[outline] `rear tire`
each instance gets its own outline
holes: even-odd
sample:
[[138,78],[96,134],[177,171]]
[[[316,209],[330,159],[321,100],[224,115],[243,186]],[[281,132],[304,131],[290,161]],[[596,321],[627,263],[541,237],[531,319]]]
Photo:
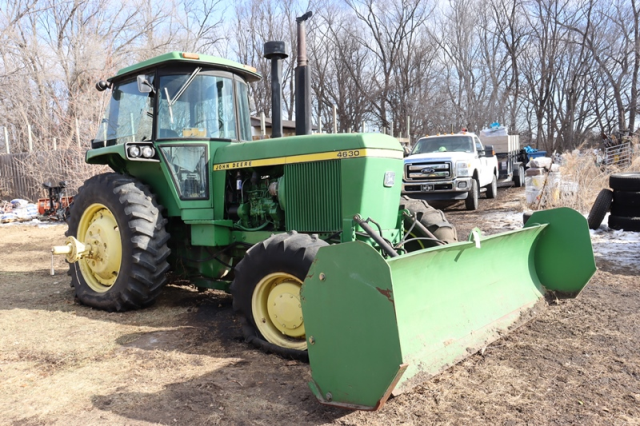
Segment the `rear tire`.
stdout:
[[479,189],[477,181],[474,179],[471,180],[472,185],[471,190],[468,195],[467,199],[465,199],[465,204],[466,210],[474,211],[473,210],[478,210]]
[[640,232],[640,217],[625,217],[610,215],[608,221],[609,226],[611,229],[629,231],[636,232]]
[[609,210],[611,206],[613,198],[613,191],[606,189],[602,189],[598,195],[590,211],[587,219],[589,228],[594,230],[599,228],[606,214]]
[[247,342],[268,353],[275,353],[287,358],[308,360],[300,300],[300,288],[319,249],[329,244],[315,236],[293,232],[275,235],[251,247],[235,269],[235,278],[230,288],[233,299],[233,308],[243,321],[243,333]]
[[522,187],[524,184],[524,178],[525,172],[524,168],[521,164],[518,169],[518,174],[513,178],[515,186],[518,187]]
[[[447,243],[452,243],[457,242],[457,233],[455,227],[447,221],[443,212],[432,207],[426,201],[413,199],[402,195],[399,208],[408,210],[413,217],[417,219],[419,223],[426,227],[436,238]],[[405,244],[404,248],[409,252],[439,245],[434,240],[416,240]],[[414,226],[407,238],[431,238],[424,234],[420,229]],[[413,219],[403,217],[404,227],[407,232],[413,226]]]
[[492,183],[486,187],[486,195],[487,199],[495,199],[497,196],[497,190],[498,192],[497,185],[497,179],[495,175],[493,175],[492,179]]
[[109,311],[121,311],[146,307],[154,302],[167,280],[166,273],[169,269],[167,258],[171,252],[166,245],[170,235],[165,231],[165,221],[160,212],[161,208],[148,188],[133,177],[110,173],[95,176],[87,180],[80,189],[71,206],[68,222],[69,228],[65,235],[74,237],[80,241],[98,248],[95,254],[70,264],[71,283],[78,301],[92,307]]

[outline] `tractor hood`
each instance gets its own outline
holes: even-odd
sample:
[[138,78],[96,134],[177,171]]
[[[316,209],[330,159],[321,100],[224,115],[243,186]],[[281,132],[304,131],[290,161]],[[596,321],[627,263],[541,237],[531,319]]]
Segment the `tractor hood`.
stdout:
[[214,170],[219,170],[243,167],[250,167],[313,161],[366,157],[381,157],[402,159],[403,150],[397,139],[383,134],[322,134],[320,135],[305,135],[240,143],[235,143],[219,148],[216,152],[214,160]]

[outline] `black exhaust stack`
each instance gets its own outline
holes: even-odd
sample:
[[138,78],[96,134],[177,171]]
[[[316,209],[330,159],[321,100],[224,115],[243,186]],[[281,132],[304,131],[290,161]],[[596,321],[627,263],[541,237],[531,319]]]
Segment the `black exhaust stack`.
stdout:
[[271,81],[272,109],[271,138],[275,138],[282,137],[283,130],[282,123],[282,60],[288,57],[286,50],[286,43],[283,41],[269,41],[264,44],[264,57],[271,61]]
[[298,40],[297,59],[298,64],[295,70],[295,85],[296,95],[295,99],[296,117],[296,135],[300,135],[311,134],[311,116],[310,81],[307,54],[305,21],[309,19],[312,15],[311,10],[300,17],[296,18],[297,26],[297,36]]

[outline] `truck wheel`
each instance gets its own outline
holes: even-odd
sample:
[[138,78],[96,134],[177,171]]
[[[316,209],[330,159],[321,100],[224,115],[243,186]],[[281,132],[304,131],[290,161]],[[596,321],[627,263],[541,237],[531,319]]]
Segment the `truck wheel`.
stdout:
[[471,190],[468,195],[468,196],[465,200],[465,206],[467,210],[477,210],[478,206],[479,190],[477,181],[474,179],[471,180],[472,185]]
[[524,184],[524,180],[525,172],[524,168],[521,164],[518,168],[518,174],[513,178],[515,186],[518,187],[522,187]]
[[132,177],[111,173],[94,176],[86,181],[71,205],[66,236],[72,236],[82,243],[91,245],[91,254],[70,265],[70,273],[77,300],[88,306],[109,311],[122,311],[144,307],[153,303],[166,282],[166,273],[170,267],[167,261],[170,251],[167,246],[169,235],[164,229],[165,221],[160,212],[160,207],[148,188]]
[[[432,207],[426,201],[413,199],[402,195],[400,203],[400,208],[409,210],[412,216],[418,220],[423,225],[437,238],[448,243],[452,243],[457,242],[457,235],[455,227],[447,221],[443,212]],[[432,240],[425,240],[419,239],[406,243],[404,247],[408,252],[410,252],[438,245]],[[429,236],[424,234],[420,229],[414,227],[406,238],[407,240],[413,238],[429,238]],[[403,217],[405,231],[411,229],[413,222],[411,218]]]
[[230,288],[233,299],[233,307],[243,320],[243,333],[246,341],[266,352],[271,352],[288,358],[308,360],[306,339],[300,299],[300,289],[319,248],[329,245],[315,235],[299,234],[295,231],[285,234],[278,234],[251,247],[235,269],[235,278]]
[[497,180],[495,175],[493,175],[492,179],[492,183],[486,187],[486,197],[489,199],[495,199],[497,196]]
[[612,191],[608,189],[602,189],[596,198],[592,207],[588,215],[588,222],[589,228],[595,230],[599,228],[606,214],[609,210],[611,206],[612,202],[614,196]]

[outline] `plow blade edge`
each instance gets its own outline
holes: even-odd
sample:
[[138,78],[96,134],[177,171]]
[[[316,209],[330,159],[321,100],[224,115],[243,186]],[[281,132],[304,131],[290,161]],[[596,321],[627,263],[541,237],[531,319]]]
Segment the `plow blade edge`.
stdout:
[[571,209],[562,208],[534,213],[525,228],[483,238],[478,242],[464,242],[422,250],[386,260],[368,244],[354,242],[321,248],[302,288],[302,305],[312,377],[310,388],[321,403],[355,409],[376,410],[382,407],[389,396],[407,391],[491,343],[511,328],[525,322],[547,290],[574,297],[582,290],[596,270],[587,223],[584,217]]

